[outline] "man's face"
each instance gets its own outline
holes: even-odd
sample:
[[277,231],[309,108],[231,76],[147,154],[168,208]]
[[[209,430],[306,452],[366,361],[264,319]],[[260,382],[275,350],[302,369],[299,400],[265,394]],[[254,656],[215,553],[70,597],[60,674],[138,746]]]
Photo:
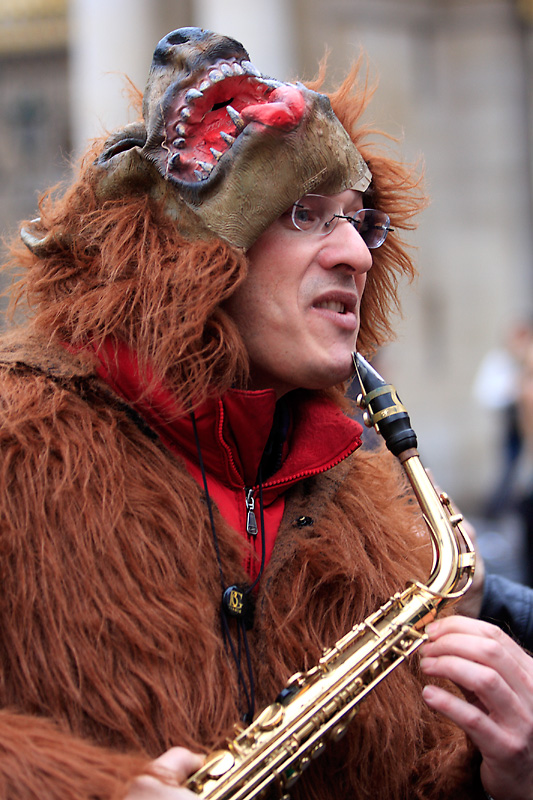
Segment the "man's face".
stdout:
[[[251,374],[250,389],[273,388],[279,396],[295,388],[323,389],[348,379],[353,371],[351,354],[355,347],[359,324],[359,309],[368,271],[372,265],[372,255],[359,234],[349,222],[340,219],[334,230],[326,236],[299,231],[293,226],[290,210],[273,223],[248,250],[250,269],[248,275],[224,307],[238,326],[250,356]],[[335,195],[342,213],[348,214],[362,208],[362,194],[351,189]]]

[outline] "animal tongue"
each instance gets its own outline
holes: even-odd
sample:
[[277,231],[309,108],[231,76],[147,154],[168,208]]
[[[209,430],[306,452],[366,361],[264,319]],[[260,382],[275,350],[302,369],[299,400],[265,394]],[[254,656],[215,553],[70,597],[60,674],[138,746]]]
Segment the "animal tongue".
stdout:
[[203,96],[194,96],[184,108],[179,102],[167,121],[168,140],[170,144],[169,171],[183,179],[201,181],[207,180],[217,163],[231,147],[235,140],[249,123],[255,123],[282,131],[290,131],[299,125],[305,110],[305,101],[302,91],[295,86],[280,84],[271,89],[266,82],[252,81],[238,77],[214,84]]
[[284,85],[275,89],[270,96],[268,103],[253,104],[242,109],[240,113],[245,122],[258,122],[266,126],[278,128],[284,130],[289,130],[299,124],[305,108],[305,101],[302,93],[295,86]]

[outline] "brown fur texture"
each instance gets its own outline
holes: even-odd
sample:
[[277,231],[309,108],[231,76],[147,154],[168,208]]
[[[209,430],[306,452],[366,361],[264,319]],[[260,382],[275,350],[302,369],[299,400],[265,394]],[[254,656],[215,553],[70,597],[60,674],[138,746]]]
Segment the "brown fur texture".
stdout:
[[[219,306],[247,272],[246,254],[220,241],[187,243],[156,202],[140,194],[102,203],[97,199],[92,162],[100,143],[95,144],[72,187],[62,197],[49,196],[41,202],[42,226],[56,237],[56,251],[42,259],[15,245],[11,263],[24,272],[15,291],[14,306],[28,304],[29,322],[17,341],[4,342],[0,358],[0,579],[0,764],[0,793],[5,800],[44,798],[107,800],[125,796],[130,781],[150,758],[177,744],[206,751],[223,741],[239,716],[237,679],[222,642],[219,619],[220,583],[204,497],[184,466],[141,427],[130,411],[94,375],[90,359],[67,352],[56,343],[97,345],[109,336],[122,339],[167,380],[181,402],[192,407],[208,394],[246,383],[247,358],[237,330]],[[412,578],[427,575],[427,548],[417,533],[416,513],[388,455],[359,452],[324,476],[304,481],[290,491],[276,548],[259,588],[257,623],[250,636],[259,707],[270,702],[293,671],[312,665],[322,651]],[[415,661],[401,667],[369,698],[342,745],[330,749],[295,790],[295,796],[315,800],[460,800],[475,797],[472,756],[461,732],[429,711],[421,699],[422,678]],[[376,256],[364,306],[360,347],[367,352],[389,335],[398,274],[414,272],[397,233]],[[417,179],[394,161],[376,153],[365,146],[375,177],[374,195],[398,229],[407,227],[419,199]],[[224,574],[245,582],[241,537],[215,513]],[[353,76],[331,101],[350,132],[364,104],[363,95],[353,96]],[[311,515],[315,524],[302,530],[292,524],[301,514]]]
[[23,297],[34,313],[33,325],[40,335],[79,346],[89,342],[97,346],[109,335],[126,342],[138,353],[141,363],[148,363],[174,387],[184,404],[192,405],[209,392],[222,392],[236,382],[243,382],[247,371],[246,357],[235,327],[219,307],[245,273],[246,261],[243,253],[221,241],[188,243],[155,203],[143,195],[108,201],[100,205],[90,180],[90,166],[86,175],[55,205],[48,199],[41,204],[41,220],[51,230],[59,229],[70,244],[44,259],[38,259],[27,251],[18,252],[18,262],[27,268],[26,276],[19,284],[16,302]]
[[[0,628],[1,705],[22,714],[27,727],[33,715],[57,721],[56,746],[77,775],[86,755],[69,744],[71,735],[102,745],[102,768],[120,771],[108,749],[154,757],[175,743],[202,750],[213,748],[228,736],[239,714],[235,669],[225,654],[219,628],[220,584],[206,510],[199,488],[173,456],[144,434],[94,378],[80,374],[78,363],[72,360],[72,377],[51,378],[36,369],[22,368],[19,352],[1,373],[3,467],[0,473],[2,505]],[[323,476],[305,481],[291,491],[277,545],[259,590],[257,623],[250,637],[256,678],[258,708],[272,700],[293,670],[313,665],[324,646],[328,646],[413,577],[424,578],[428,570],[427,544],[416,531],[415,512],[388,456],[361,452]],[[298,796],[327,800],[331,797],[386,800],[472,797],[469,774],[470,754],[463,735],[448,722],[434,717],[420,698],[421,678],[415,662],[399,669],[367,701],[344,744],[330,750],[298,790]],[[224,574],[244,581],[241,538],[216,515]],[[45,796],[40,772],[28,779],[35,794],[5,794],[5,798]],[[115,797],[96,787],[85,795],[80,784],[79,795],[58,792],[58,797]],[[311,516],[315,524],[302,530],[292,523],[303,514]],[[20,758],[31,757],[31,743],[21,746]],[[124,775],[118,775],[115,782],[124,789]]]

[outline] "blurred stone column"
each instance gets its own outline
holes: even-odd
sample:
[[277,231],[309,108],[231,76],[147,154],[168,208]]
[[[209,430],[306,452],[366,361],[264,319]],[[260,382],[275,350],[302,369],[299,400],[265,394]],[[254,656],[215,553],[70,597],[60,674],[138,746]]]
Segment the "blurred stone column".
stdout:
[[[530,250],[533,254],[533,82],[532,78],[533,72],[533,0],[520,0],[519,5],[519,19],[521,23],[518,35],[521,49],[523,90],[523,107],[526,163],[524,167],[527,171],[529,178],[529,219],[531,223],[529,228],[530,236]],[[533,271],[533,263],[529,262],[529,268]]]
[[291,0],[214,0],[194,0],[195,24],[235,38],[242,43],[249,53],[251,60],[259,69],[273,77],[286,80],[295,78],[297,60],[293,29],[293,9]]
[[102,0],[69,0],[70,97],[72,141],[75,154],[82,152],[88,140],[133,119],[125,75],[142,91],[144,87],[155,43],[172,28],[190,25],[207,27],[240,40],[249,51],[252,59],[261,70],[275,77],[294,78],[296,58],[293,36],[292,0],[236,0]]
[[158,3],[153,0],[70,0],[69,16],[70,79],[72,140],[75,154],[79,154],[85,147],[87,140],[121,125],[135,117],[130,110],[131,101],[128,95],[126,76],[142,91],[145,83],[154,47],[158,39]]

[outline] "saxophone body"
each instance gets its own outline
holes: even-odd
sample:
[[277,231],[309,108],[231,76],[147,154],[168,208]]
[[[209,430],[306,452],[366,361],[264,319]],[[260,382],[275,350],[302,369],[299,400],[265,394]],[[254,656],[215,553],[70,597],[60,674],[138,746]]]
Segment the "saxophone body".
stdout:
[[384,438],[387,446],[400,460],[419,504],[433,544],[433,566],[426,584],[413,581],[324,652],[317,665],[307,671],[294,674],[273,703],[265,708],[253,722],[227,743],[227,747],[209,754],[202,768],[189,778],[186,786],[205,800],[250,800],[263,796],[271,788],[282,798],[287,798],[291,788],[309,764],[323,752],[328,744],[340,740],[355,716],[362,700],[385,678],[426,640],[423,630],[443,606],[455,601],[465,593],[472,582],[475,560],[472,544],[460,526],[461,516],[455,513],[447,496],[436,491],[419,458],[416,439],[407,414],[396,393],[360,355],[354,353],[354,365],[362,390],[357,402],[364,410],[365,424],[374,426]]

